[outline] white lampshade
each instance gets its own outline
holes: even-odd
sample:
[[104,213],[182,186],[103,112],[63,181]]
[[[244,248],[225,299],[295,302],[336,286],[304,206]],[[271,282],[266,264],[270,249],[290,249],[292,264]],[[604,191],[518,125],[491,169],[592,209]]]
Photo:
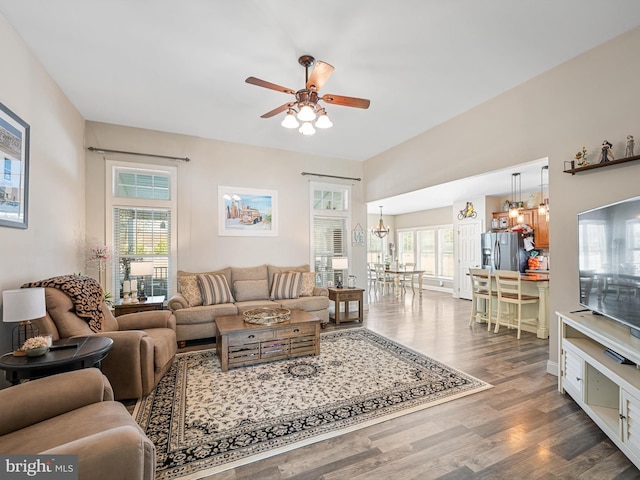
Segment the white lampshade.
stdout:
[[316,119],[316,115],[312,106],[306,104],[302,106],[301,106],[297,116],[298,119],[303,122],[310,122]]
[[348,269],[348,258],[344,257],[336,257],[332,258],[332,269],[335,270],[344,270]]
[[147,276],[153,274],[153,262],[143,261],[135,261],[130,263],[130,276]]
[[299,132],[303,134],[303,135],[310,136],[315,134],[315,130],[313,126],[310,122],[304,122],[301,127],[300,126]]
[[296,119],[294,113],[293,115],[293,110],[289,110],[285,117],[281,123],[283,127],[291,129],[296,128],[300,125]]
[[323,111],[319,117],[315,124],[315,127],[323,129],[330,128],[334,125],[333,124],[326,113],[326,112]]
[[3,322],[18,322],[32,320],[44,317],[46,313],[45,291],[44,288],[24,288],[19,289],[3,291]]

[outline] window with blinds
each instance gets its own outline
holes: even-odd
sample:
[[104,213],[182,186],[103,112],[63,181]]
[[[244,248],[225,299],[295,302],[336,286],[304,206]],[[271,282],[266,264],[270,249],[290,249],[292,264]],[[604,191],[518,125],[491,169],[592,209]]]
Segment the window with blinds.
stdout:
[[[109,161],[107,165],[111,187],[107,193],[108,219],[113,248],[113,261],[111,275],[111,283],[115,298],[121,298],[124,280],[138,280],[138,286],[143,279],[146,296],[164,296],[168,299],[172,292],[172,280],[175,276],[174,268],[175,236],[174,226],[176,221],[175,184],[176,168],[172,167],[155,168],[149,165],[113,162]],[[146,278],[138,278],[130,276],[131,261],[145,261],[153,263],[153,274]]]
[[328,280],[335,282],[337,281],[336,275],[332,267],[332,257],[347,257],[346,236],[346,218],[319,217],[314,217],[313,230],[314,268],[316,275],[316,285],[326,285]]
[[130,278],[130,262],[135,261],[149,261],[153,263],[153,274],[151,278],[145,279],[146,296],[168,295],[169,258],[171,242],[171,210],[117,207],[113,210],[114,269],[114,274],[116,285],[120,286],[124,280]]
[[310,209],[312,218],[311,227],[311,263],[316,274],[316,285],[326,286],[329,280],[336,283],[339,275],[332,269],[332,258],[337,257],[348,257],[349,222],[350,214],[350,186],[319,183],[311,183]]

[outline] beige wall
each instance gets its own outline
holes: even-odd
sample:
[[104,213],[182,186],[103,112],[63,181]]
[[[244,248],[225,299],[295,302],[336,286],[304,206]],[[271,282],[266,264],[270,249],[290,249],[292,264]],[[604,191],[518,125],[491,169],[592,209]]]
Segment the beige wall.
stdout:
[[[366,225],[366,212],[362,200],[362,183],[355,181],[344,181],[300,175],[303,171],[358,178],[362,177],[362,162],[316,157],[278,150],[261,148],[182,135],[90,122],[86,124],[86,145],[116,150],[151,153],[191,158],[190,163],[133,156],[87,152],[86,194],[87,198],[87,237],[105,240],[105,164],[104,159],[178,166],[178,269],[190,271],[208,271],[227,266],[250,266],[268,263],[279,265],[294,265],[310,263],[309,234],[310,182],[352,184],[353,209],[352,230],[357,223]],[[278,195],[278,237],[240,237],[218,236],[217,190],[219,185],[276,190]],[[365,265],[365,247],[352,247],[353,251],[349,270],[359,278],[366,278]]]
[[[365,202],[493,170],[545,157],[549,157],[550,175],[550,261],[552,273],[549,311],[577,309],[578,296],[576,241],[577,235],[576,213],[582,210],[640,194],[640,162],[607,169],[600,169],[574,176],[563,173],[564,162],[572,159],[575,152],[586,144],[594,160],[602,140],[607,139],[613,143],[616,157],[623,156],[626,135],[631,134],[640,139],[640,89],[638,85],[640,70],[637,54],[640,47],[640,27],[549,71],[465,113],[365,162]],[[556,322],[552,317],[550,352],[551,361],[557,357]]]
[[[2,15],[0,15],[0,40],[3,69],[0,79],[0,102],[30,125],[30,151],[28,229],[0,228],[0,290],[19,288],[22,283],[46,278],[50,276],[82,271],[84,267],[83,256],[85,206],[84,189],[83,119]],[[11,325],[0,322],[0,353],[11,350]]]

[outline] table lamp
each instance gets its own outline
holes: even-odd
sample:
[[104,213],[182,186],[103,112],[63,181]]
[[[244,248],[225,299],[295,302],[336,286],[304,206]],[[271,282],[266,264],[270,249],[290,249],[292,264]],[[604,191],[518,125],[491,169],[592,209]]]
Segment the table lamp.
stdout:
[[332,260],[332,269],[338,272],[338,275],[336,284],[336,288],[343,288],[343,282],[342,284],[343,274],[344,270],[348,269],[348,258],[344,257],[333,257]]
[[142,277],[138,283],[137,288],[134,288],[133,280],[131,290],[135,298],[136,291],[138,291],[137,299],[143,301],[147,299],[145,292],[145,277],[153,275],[153,262],[147,261],[132,261],[130,264],[130,276],[135,277]]
[[12,335],[12,346],[14,356],[21,356],[25,353],[20,349],[27,339],[37,336],[39,332],[37,325],[31,323],[32,320],[44,317],[46,313],[45,291],[44,288],[25,288],[19,289],[3,291],[3,322],[20,322],[13,328]]

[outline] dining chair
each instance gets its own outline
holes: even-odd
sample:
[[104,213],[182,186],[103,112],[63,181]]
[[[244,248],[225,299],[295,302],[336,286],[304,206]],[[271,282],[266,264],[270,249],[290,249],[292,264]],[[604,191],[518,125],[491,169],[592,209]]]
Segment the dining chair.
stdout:
[[375,264],[376,289],[381,286],[382,290],[382,294],[384,295],[385,287],[388,293],[390,289],[394,282],[386,272],[385,264]]
[[[406,288],[407,284],[411,286],[413,293],[415,293],[415,288],[413,283],[413,279],[414,275],[412,274],[403,274],[400,278],[400,285],[402,289],[403,293],[406,292]],[[415,268],[415,262],[408,262],[404,264],[404,271],[413,271]]]
[[[534,295],[524,294],[522,291],[522,281],[520,272],[515,271],[497,270],[494,274],[496,280],[498,304],[498,312],[496,322],[495,333],[498,333],[500,325],[503,324],[503,315],[505,312],[508,320],[507,328],[513,328],[511,320],[517,321],[517,338],[520,339],[522,322],[537,322],[537,317],[531,318],[522,318],[522,306],[528,304],[534,304],[539,302],[539,297]],[[507,307],[505,311],[503,307]]]
[[469,268],[469,273],[471,278],[472,288],[472,309],[469,326],[472,326],[474,321],[483,320],[487,321],[487,330],[491,330],[491,322],[495,315],[492,309],[493,300],[497,298],[497,293],[492,288],[492,278],[489,270],[477,268]]

